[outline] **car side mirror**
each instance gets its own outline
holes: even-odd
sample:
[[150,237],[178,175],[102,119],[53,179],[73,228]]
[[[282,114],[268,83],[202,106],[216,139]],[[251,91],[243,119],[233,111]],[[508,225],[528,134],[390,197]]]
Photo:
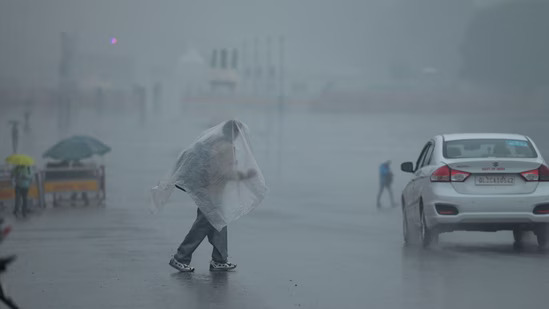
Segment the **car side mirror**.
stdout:
[[405,162],[401,164],[401,169],[403,172],[412,173],[414,172],[413,162]]

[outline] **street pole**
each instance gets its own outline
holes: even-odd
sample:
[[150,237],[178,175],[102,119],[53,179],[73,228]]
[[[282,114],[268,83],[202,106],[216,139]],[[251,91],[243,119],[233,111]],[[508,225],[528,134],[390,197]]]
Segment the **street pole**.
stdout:
[[243,95],[247,95],[249,84],[249,73],[248,52],[248,48],[247,41],[244,41],[242,44],[241,58],[240,75],[242,78],[242,86],[240,90],[242,96]]
[[[272,106],[272,102],[270,97],[264,103],[265,114],[266,134],[266,140],[265,138],[266,146],[266,158],[265,162],[270,162],[271,148],[271,141],[273,138],[272,134],[273,128],[273,124],[274,120],[271,114],[273,113]],[[269,36],[267,40],[267,61],[269,67],[272,61],[271,44],[271,37]],[[273,166],[271,164],[270,168]]]
[[274,80],[272,58],[272,40],[271,36],[268,36],[266,46],[267,44],[266,50],[267,48],[266,63],[266,73],[265,71],[266,79],[266,83],[265,88],[269,97],[273,96],[273,82]]
[[58,93],[57,107],[58,109],[58,127],[61,138],[68,133],[67,131],[70,125],[71,111],[71,97],[74,91],[73,67],[75,52],[75,41],[74,37],[65,32],[61,32],[61,56],[59,68]]
[[258,48],[259,40],[256,36],[253,41],[253,66],[252,75],[253,93],[254,97],[257,96],[258,92],[259,65],[258,64],[259,59],[258,58]]
[[278,138],[278,149],[277,168],[279,184],[282,180],[283,175],[282,170],[283,144],[284,117],[285,99],[285,85],[284,87],[285,79],[285,38],[281,35],[279,38],[279,85],[278,108],[278,118],[279,122],[278,127],[279,127]]

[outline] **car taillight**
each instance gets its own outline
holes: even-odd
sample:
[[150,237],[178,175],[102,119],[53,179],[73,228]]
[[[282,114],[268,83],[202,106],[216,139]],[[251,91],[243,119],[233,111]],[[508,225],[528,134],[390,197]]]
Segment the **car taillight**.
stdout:
[[470,175],[470,173],[457,170],[451,170],[451,181],[454,182],[462,182],[466,180]]
[[534,170],[527,171],[520,173],[524,180],[529,182],[534,181],[539,181],[540,177],[538,168]]
[[4,237],[8,235],[11,231],[11,226],[9,226],[5,227],[2,231],[2,237]]
[[542,204],[537,206],[536,206],[533,211],[534,214],[541,215],[549,215],[549,204]]
[[450,180],[450,168],[446,165],[439,168],[433,172],[430,179],[431,179],[431,182],[449,182]]
[[549,167],[548,167],[545,165],[541,165],[539,169],[539,181],[549,181]]
[[459,214],[459,213],[458,209],[454,206],[453,205],[445,204],[435,203],[435,208],[438,214],[443,215],[455,215]]
[[466,180],[470,175],[470,173],[457,170],[452,170],[449,166],[445,165],[435,170],[431,176],[431,182],[462,182]]

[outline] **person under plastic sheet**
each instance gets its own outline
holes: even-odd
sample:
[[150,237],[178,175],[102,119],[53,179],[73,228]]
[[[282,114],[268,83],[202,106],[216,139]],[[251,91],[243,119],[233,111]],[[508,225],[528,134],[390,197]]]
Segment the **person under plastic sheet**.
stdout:
[[229,120],[206,131],[188,148],[180,155],[170,176],[152,190],[154,205],[158,208],[166,204],[174,188],[178,188],[186,192],[191,196],[198,207],[196,220],[185,238],[168,264],[182,272],[195,270],[189,266],[193,253],[206,236],[213,247],[212,258],[210,262],[210,270],[230,270],[236,268],[235,264],[228,262],[227,239],[227,225],[231,222],[248,213],[260,204],[264,197],[267,190],[264,179],[251,150],[249,143],[246,125],[236,120]]

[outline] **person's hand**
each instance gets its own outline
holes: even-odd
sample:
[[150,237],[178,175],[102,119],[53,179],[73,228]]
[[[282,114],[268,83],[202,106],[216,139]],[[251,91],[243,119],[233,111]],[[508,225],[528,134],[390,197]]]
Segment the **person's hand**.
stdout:
[[251,178],[257,175],[257,171],[254,169],[249,169],[247,173],[247,178]]

